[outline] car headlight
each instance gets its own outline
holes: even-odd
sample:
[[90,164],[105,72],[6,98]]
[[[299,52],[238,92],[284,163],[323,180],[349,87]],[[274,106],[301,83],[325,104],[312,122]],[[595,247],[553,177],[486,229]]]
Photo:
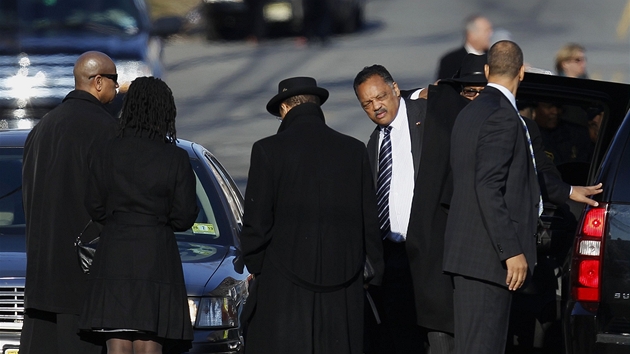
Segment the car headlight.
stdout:
[[232,278],[228,277],[214,290],[206,296],[200,297],[190,297],[188,300],[191,322],[195,328],[217,328],[234,327],[238,326],[239,305],[245,300],[248,294],[248,280],[238,281]]

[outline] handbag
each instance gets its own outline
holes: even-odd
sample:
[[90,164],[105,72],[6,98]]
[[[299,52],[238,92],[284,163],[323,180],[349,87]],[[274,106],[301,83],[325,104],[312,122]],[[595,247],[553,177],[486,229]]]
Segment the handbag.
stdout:
[[80,239],[93,222],[90,220],[86,225],[77,238],[74,244],[76,246],[79,264],[82,270],[85,274],[89,274],[90,270],[99,240],[100,240],[100,235],[90,241],[85,243]]

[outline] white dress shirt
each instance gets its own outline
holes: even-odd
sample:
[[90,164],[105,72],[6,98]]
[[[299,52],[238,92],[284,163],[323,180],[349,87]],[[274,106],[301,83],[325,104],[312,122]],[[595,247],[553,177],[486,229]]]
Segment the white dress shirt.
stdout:
[[[387,237],[394,241],[401,242],[405,240],[409,222],[414,188],[414,173],[413,158],[411,148],[411,140],[405,101],[401,98],[397,115],[390,124],[392,128],[390,135],[392,146],[392,177],[390,186],[389,201],[389,209],[391,228],[391,233]],[[383,138],[383,131],[381,130],[379,137],[379,149]]]

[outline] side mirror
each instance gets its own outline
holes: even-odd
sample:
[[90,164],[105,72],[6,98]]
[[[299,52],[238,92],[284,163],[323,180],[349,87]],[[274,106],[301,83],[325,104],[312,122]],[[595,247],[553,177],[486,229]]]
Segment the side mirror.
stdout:
[[175,16],[168,16],[156,19],[152,24],[151,35],[160,37],[165,38],[172,35],[180,32],[183,26],[184,21],[181,17]]

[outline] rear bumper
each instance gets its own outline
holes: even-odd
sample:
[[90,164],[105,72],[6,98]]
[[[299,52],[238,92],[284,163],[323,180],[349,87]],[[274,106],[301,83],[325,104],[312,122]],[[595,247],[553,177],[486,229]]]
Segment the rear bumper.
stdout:
[[630,352],[630,335],[625,334],[601,333],[599,328],[597,314],[589,312],[578,303],[570,304],[564,320],[564,326],[565,346],[567,354],[618,354]]

